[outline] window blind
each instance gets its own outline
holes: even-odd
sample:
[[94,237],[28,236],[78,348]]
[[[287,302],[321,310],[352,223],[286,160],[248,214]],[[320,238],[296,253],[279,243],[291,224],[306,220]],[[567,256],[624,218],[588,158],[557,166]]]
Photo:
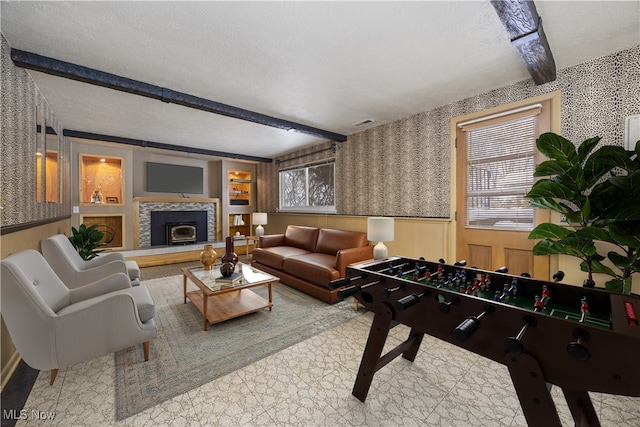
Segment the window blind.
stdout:
[[486,121],[479,121],[462,128],[467,134],[466,191],[466,227],[522,230],[532,230],[534,225],[534,211],[524,196],[534,183],[533,175],[536,164],[537,115],[539,108],[524,112],[520,111],[516,114]]

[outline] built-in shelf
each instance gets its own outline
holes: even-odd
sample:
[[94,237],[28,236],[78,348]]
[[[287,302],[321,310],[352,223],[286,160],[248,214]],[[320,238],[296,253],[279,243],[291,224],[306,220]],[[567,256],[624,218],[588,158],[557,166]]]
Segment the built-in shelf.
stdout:
[[251,213],[233,213],[229,215],[228,221],[229,225],[229,236],[233,236],[239,238],[243,238],[247,236],[251,235]]
[[124,214],[106,214],[104,215],[80,215],[80,222],[84,224],[88,227],[95,224],[98,224],[98,230],[103,232],[104,236],[101,242],[104,244],[102,248],[117,249],[124,249]]
[[250,206],[252,197],[252,185],[251,172],[243,171],[230,171],[228,174],[228,188],[229,206]]
[[79,186],[80,190],[80,205],[99,205],[103,204],[116,205],[123,204],[123,160],[119,158],[91,155],[86,155],[80,154],[79,162],[80,166],[80,182]]

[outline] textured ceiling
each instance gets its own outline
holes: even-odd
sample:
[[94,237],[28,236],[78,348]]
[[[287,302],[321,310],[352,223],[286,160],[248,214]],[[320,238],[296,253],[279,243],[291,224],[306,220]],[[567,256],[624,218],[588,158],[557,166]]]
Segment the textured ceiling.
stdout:
[[[11,47],[62,60],[283,119],[346,135],[529,78],[525,68],[489,1],[337,2],[125,2],[41,2],[1,1],[1,29]],[[316,137],[272,128],[36,72],[29,72],[66,129],[270,158],[322,141]],[[640,44],[640,1],[536,1],[558,70]],[[358,128],[353,124],[368,118],[375,122]]]

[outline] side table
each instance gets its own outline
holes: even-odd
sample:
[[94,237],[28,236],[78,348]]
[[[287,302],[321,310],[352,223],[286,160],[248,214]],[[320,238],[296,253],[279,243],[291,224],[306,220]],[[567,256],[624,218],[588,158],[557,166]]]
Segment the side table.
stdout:
[[254,248],[258,247],[259,241],[259,237],[257,236],[247,236],[245,237],[246,247],[246,253],[247,257],[250,257],[250,253],[249,250],[250,244],[254,244]]

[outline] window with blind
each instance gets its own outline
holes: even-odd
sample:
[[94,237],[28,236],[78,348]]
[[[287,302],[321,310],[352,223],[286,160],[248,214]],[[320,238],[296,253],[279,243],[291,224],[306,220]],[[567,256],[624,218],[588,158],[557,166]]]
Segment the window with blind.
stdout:
[[485,121],[480,119],[477,123],[461,126],[466,133],[467,153],[466,194],[466,227],[513,230],[531,230],[534,226],[534,211],[524,197],[534,183],[534,172],[536,164],[537,115],[540,108],[532,108],[519,113]]
[[297,211],[331,213],[335,213],[335,164],[333,160],[316,164],[291,168],[279,171],[280,203],[280,211]]

